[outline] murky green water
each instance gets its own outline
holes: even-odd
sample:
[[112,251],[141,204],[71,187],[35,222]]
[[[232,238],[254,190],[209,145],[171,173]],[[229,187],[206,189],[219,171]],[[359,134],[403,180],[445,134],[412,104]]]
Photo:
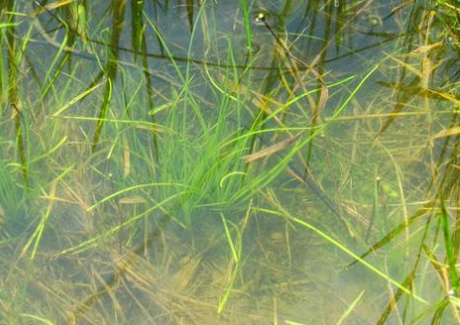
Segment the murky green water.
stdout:
[[0,128],[0,324],[453,324],[460,323],[456,264],[458,252],[458,158],[458,6],[457,2],[415,1],[200,1],[4,1],[1,5]]

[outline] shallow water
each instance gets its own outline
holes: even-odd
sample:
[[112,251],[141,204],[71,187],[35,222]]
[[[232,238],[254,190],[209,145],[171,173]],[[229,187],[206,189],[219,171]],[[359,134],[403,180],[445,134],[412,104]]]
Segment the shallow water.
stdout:
[[458,158],[457,41],[455,37],[455,10],[448,5],[414,2],[369,0],[350,3],[329,1],[189,1],[42,2],[6,1],[2,8],[0,163],[0,324],[456,324],[459,319],[455,297],[456,283],[458,191]]

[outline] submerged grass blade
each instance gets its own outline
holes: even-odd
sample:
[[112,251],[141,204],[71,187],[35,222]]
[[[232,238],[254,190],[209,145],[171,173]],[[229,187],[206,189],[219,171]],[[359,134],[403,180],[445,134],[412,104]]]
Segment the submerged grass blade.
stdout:
[[[367,256],[371,254],[376,252],[376,251],[390,242],[398,235],[403,231],[405,231],[413,223],[418,220],[422,217],[426,215],[426,213],[434,208],[437,200],[432,200],[427,203],[415,213],[406,221],[405,221],[388,233],[381,239],[376,243],[373,246],[360,256],[360,259],[364,259]],[[358,260],[354,260],[348,267],[358,262]]]
[[280,212],[268,209],[262,208],[258,208],[255,210],[262,212],[283,217],[288,219],[311,230],[348,255],[354,259],[357,260],[371,271],[380,277],[386,280],[405,293],[411,296],[418,301],[428,305],[428,303],[426,300],[416,294],[411,290],[378,269],[369,263],[362,259],[348,248],[319,229],[307,222],[301,219],[291,215],[286,211]]

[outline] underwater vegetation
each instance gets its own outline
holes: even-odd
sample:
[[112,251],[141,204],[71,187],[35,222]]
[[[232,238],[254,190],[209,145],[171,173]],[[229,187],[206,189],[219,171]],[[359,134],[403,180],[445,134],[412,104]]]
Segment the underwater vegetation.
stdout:
[[459,146],[460,8],[458,1],[301,0],[203,0],[21,1],[3,0],[0,9],[0,324],[275,324],[460,324],[459,236],[460,162]]

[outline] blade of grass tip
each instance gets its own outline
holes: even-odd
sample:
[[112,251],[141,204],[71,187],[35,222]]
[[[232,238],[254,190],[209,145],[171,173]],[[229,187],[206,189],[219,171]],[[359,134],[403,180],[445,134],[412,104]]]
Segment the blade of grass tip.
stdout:
[[455,293],[458,293],[460,283],[456,265],[456,259],[454,255],[453,243],[450,235],[449,224],[449,216],[445,208],[443,199],[441,197],[440,201],[441,209],[441,216],[444,241],[446,252],[446,256],[449,268],[449,273],[451,288]]
[[347,309],[341,316],[336,324],[337,325],[342,325],[343,323],[353,311],[361,300],[365,292],[365,290],[363,290],[358,296],[350,305]]
[[[282,210],[282,212],[280,212],[263,208],[257,208],[257,210],[262,212],[280,216],[286,218],[311,230],[326,240],[333,245],[341,250],[346,254],[355,259],[359,260],[359,262],[370,270],[374,273],[392,284],[396,287],[400,289],[404,292],[420,302],[428,305],[428,302],[398,282],[369,263],[362,259],[356,254],[342,244],[325,233],[304,220],[291,215],[286,211]],[[280,209],[282,207],[277,207]]]

